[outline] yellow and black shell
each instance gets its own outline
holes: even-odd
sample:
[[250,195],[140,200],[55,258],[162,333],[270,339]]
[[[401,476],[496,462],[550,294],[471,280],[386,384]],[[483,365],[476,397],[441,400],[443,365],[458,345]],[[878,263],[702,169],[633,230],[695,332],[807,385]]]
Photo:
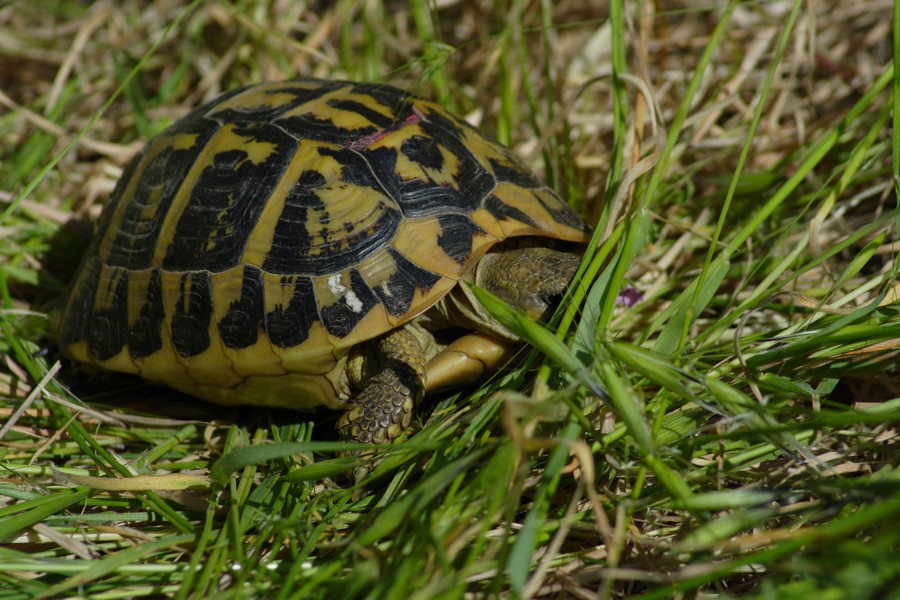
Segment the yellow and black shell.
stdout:
[[215,402],[291,406],[341,406],[340,377],[350,347],[408,322],[443,297],[495,243],[513,236],[537,236],[582,242],[587,230],[575,214],[498,143],[439,106],[387,85],[307,79],[267,83],[229,92],[189,114],[153,139],[124,173],[102,215],[92,244],[64,302],[58,326],[59,345],[70,358],[111,370],[134,373]]

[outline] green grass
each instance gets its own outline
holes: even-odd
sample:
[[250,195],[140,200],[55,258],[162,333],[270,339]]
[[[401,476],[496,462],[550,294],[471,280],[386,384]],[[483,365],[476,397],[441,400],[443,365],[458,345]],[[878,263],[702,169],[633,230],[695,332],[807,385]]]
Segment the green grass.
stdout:
[[[223,3],[20,3],[6,7],[0,42],[20,67],[4,76],[0,133],[0,598],[319,597],[419,598],[477,596],[871,598],[895,597],[900,579],[900,480],[897,475],[897,264],[898,83],[889,58],[900,55],[897,18],[882,4],[864,11],[842,3],[717,2],[644,14],[645,3],[548,2],[392,3],[341,0],[333,6],[250,1]],[[485,302],[529,343],[516,364],[478,388],[432,399],[406,441],[383,450],[361,493],[347,476],[357,459],[341,454],[327,415],[216,408],[126,379],[84,381],[77,373],[60,378],[45,336],[48,312],[72,275],[92,222],[128,159],[148,138],[221,90],[263,80],[301,75],[385,81],[438,100],[507,143],[594,224],[597,232],[557,321],[536,325],[488,298]],[[616,302],[627,285],[640,295],[633,307]]]

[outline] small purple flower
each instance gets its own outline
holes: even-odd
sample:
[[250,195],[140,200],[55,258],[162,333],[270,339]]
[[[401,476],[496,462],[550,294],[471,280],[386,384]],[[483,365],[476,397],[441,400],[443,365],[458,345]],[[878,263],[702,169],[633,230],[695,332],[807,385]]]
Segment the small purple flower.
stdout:
[[621,306],[630,307],[635,305],[635,304],[643,299],[642,294],[630,284],[626,284],[625,288],[619,292],[616,301],[616,306]]

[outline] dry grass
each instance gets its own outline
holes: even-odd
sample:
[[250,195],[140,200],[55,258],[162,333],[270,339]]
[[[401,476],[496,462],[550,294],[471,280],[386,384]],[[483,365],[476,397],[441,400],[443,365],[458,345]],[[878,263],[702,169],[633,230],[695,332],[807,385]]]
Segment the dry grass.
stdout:
[[[898,170],[891,116],[892,2],[690,2],[605,4],[594,1],[290,2],[159,2],[26,2],[0,7],[0,366],[0,598],[88,594],[94,597],[257,595],[270,597],[492,595],[576,597],[775,596],[888,597],[898,579],[897,395],[896,202],[892,180]],[[42,355],[47,312],[73,272],[88,231],[125,165],[146,140],[197,105],[239,85],[296,76],[386,81],[440,101],[508,144],[604,233],[582,280],[583,303],[566,347],[542,329],[526,333],[532,343],[571,373],[513,370],[503,385],[431,402],[432,416],[406,446],[387,454],[365,499],[353,498],[339,476],[347,464],[327,451],[328,424],[311,427],[306,416],[276,415],[266,423],[127,382],[91,382],[74,398],[53,379],[53,354]],[[266,462],[253,455],[218,465],[228,482],[220,487],[207,477],[213,460],[251,441],[291,441]],[[611,310],[617,292],[628,283],[641,295],[636,306]],[[608,405],[585,391],[608,390]]]

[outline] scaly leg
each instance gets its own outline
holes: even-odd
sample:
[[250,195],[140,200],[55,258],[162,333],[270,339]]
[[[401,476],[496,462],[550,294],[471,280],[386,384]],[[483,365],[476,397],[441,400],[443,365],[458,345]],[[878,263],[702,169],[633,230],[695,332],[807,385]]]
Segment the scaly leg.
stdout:
[[425,357],[421,345],[407,329],[401,328],[359,345],[352,350],[346,369],[349,386],[354,394],[336,425],[342,438],[369,443],[382,443],[391,441],[401,436],[410,423],[414,409],[421,399],[425,388]]

